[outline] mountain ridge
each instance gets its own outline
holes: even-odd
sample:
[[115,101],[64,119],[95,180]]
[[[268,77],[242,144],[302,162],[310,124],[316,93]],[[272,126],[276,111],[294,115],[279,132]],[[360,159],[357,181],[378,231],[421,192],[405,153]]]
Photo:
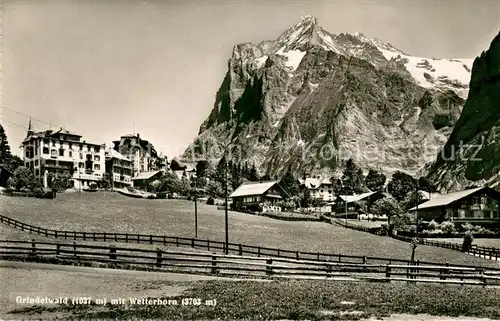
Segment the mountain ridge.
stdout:
[[[307,16],[301,21],[285,31],[274,41],[262,41],[256,45],[248,42],[234,45],[225,78],[216,94],[214,107],[205,121],[201,124],[198,136],[182,156],[187,162],[209,157],[217,160],[223,150],[239,150],[237,157],[242,161],[256,164],[261,173],[278,174],[291,167],[307,171],[335,171],[342,164],[338,148],[341,147],[349,151],[354,140],[360,141],[364,147],[374,145],[380,149],[388,140],[392,144],[387,152],[395,161],[382,157],[378,160],[369,160],[366,156],[359,158],[363,167],[377,167],[386,172],[403,169],[413,172],[421,171],[423,166],[434,159],[437,152],[445,142],[460,114],[468,86],[462,80],[467,61],[455,60],[419,60],[383,41],[370,39],[359,33],[334,35],[322,29],[315,17]],[[398,155],[397,149],[415,145],[417,150],[423,150],[422,139],[430,141],[431,151],[421,161],[411,162],[412,157]],[[337,161],[321,161],[318,155],[325,144],[332,144]],[[295,156],[297,147],[308,150],[308,157],[287,157],[290,153]],[[358,129],[362,129],[380,137],[375,144],[369,142],[374,139],[365,135]],[[442,64],[454,72],[436,77]],[[358,121],[361,127],[356,128]]]

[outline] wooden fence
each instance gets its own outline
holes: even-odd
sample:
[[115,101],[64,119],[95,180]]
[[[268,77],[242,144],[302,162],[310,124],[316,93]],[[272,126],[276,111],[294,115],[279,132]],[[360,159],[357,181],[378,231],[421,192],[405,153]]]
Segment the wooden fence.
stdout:
[[[40,235],[59,239],[104,242],[115,242],[145,244],[182,247],[187,247],[209,251],[225,252],[226,246],[225,242],[192,238],[187,238],[175,236],[168,236],[120,233],[94,232],[62,231],[48,229],[23,223],[14,219],[0,215],[0,222],[20,230]],[[335,261],[339,263],[364,264],[381,264],[385,265],[400,264],[413,264],[410,260],[391,258],[387,258],[368,256],[362,256],[346,255],[339,253],[306,252],[295,250],[291,250],[233,243],[228,243],[228,254],[235,254],[240,256],[271,257],[322,262],[326,261],[329,262]],[[435,262],[417,261],[420,265],[433,265],[438,266],[444,264]],[[465,265],[453,265],[458,267],[473,268],[477,266]],[[496,268],[499,272],[500,268]]]
[[[472,245],[466,253],[472,255],[492,260],[500,260],[500,248],[488,247]],[[380,235],[382,228],[366,227],[353,224],[343,221],[340,219],[331,218],[332,222],[344,227],[374,234]],[[457,243],[439,241],[429,240],[423,238],[419,238],[419,244],[433,246],[455,250],[462,251],[462,245]],[[397,235],[392,237],[406,242],[410,242],[414,239],[412,237],[406,236]]]
[[111,245],[87,245],[79,244],[30,241],[18,241],[2,240],[0,244],[0,257],[6,259],[28,259],[53,258],[68,262],[97,262],[111,265],[115,267],[140,267],[163,271],[197,273],[226,276],[243,276],[281,278],[313,278],[358,281],[377,281],[381,282],[400,281],[411,283],[431,282],[436,283],[448,283],[465,285],[500,286],[500,271],[475,267],[471,268],[446,265],[441,266],[420,264],[359,264],[327,261],[323,262],[283,258],[238,256],[234,255],[221,255],[214,253],[204,253],[172,251],[118,247]]

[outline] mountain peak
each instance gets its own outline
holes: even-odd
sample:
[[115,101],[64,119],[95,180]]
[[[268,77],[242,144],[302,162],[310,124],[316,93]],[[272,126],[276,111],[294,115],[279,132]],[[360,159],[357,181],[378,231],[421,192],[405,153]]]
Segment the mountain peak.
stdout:
[[307,15],[302,17],[301,16],[301,21],[296,25],[310,24],[314,25],[318,24],[318,19],[311,15]]

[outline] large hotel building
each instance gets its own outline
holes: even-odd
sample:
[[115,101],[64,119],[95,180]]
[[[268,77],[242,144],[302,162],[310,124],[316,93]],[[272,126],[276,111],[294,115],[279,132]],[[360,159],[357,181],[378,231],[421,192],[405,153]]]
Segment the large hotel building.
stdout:
[[82,140],[82,136],[68,131],[62,128],[56,131],[48,130],[41,132],[35,132],[31,130],[31,123],[26,137],[22,143],[22,148],[24,152],[24,165],[28,168],[32,169],[36,177],[47,187],[47,173],[66,173],[71,174],[75,189],[84,188],[103,179],[105,171],[105,144],[92,143]]

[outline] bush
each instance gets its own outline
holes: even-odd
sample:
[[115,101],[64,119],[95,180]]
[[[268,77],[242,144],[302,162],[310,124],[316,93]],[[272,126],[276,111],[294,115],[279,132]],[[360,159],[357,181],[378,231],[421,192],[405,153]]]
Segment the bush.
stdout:
[[97,190],[98,186],[96,183],[93,183],[89,185],[89,189],[93,190]]
[[136,192],[135,191],[134,187],[130,186],[127,186],[126,190],[127,188],[127,191],[134,193],[132,192]]
[[446,234],[451,234],[455,232],[456,232],[455,224],[453,222],[449,221],[444,221],[439,225],[439,229],[443,231]]
[[431,231],[434,230],[438,229],[439,225],[435,220],[432,220],[427,226],[427,230]]
[[210,197],[209,197],[206,202],[207,205],[214,205],[215,203],[215,202],[214,198]]
[[462,247],[462,251],[467,252],[468,252],[472,245],[472,243],[474,239],[473,234],[469,231],[467,231],[464,236]]

